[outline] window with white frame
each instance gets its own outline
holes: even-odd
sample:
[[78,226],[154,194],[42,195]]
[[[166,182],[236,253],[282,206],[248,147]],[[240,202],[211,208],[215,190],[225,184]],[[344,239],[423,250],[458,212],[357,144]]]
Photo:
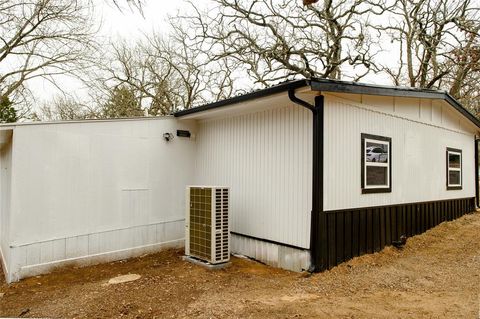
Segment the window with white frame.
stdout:
[[455,190],[462,189],[462,151],[458,149],[447,148],[447,158],[446,156],[447,164],[447,190]]
[[392,138],[367,134],[361,134],[362,150],[362,193],[368,193],[391,192],[391,139]]

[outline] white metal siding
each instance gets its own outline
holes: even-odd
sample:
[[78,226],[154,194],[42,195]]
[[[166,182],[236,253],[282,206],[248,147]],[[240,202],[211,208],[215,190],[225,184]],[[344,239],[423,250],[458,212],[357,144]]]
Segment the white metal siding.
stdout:
[[257,260],[259,260],[271,266],[299,272],[306,270],[310,267],[310,250],[302,250],[272,243],[245,237],[232,234],[232,245],[231,249],[232,253],[248,256]]
[[[391,97],[362,99],[364,104],[327,95],[325,113],[324,209],[327,210],[428,201],[475,196],[474,181],[474,132],[467,131],[463,120],[447,107],[427,100],[411,99],[395,99]],[[392,193],[361,194],[361,133],[392,137]],[[463,189],[458,191],[446,191],[446,150],[447,146],[463,150]]]
[[274,109],[243,115],[200,122],[197,139],[196,183],[206,185],[226,185],[230,187],[231,199],[230,205],[232,222],[231,231],[302,247],[309,248],[311,197],[312,137],[311,112],[297,105],[288,104]]
[[154,120],[121,121],[19,126],[15,128],[13,155],[14,169],[12,183],[10,237],[8,243],[11,248],[13,280],[67,260],[103,256],[100,260],[129,257],[132,251],[140,252],[169,243],[174,245],[183,244],[184,230],[185,185],[193,183],[195,150],[195,139],[176,137],[168,143],[162,138],[165,132],[175,133],[177,129],[187,129],[195,134],[195,123],[169,118]]

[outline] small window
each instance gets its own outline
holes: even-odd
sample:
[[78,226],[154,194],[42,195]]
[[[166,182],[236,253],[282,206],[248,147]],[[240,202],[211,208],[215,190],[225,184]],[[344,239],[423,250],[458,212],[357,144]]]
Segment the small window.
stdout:
[[457,149],[447,148],[447,159],[446,157],[447,165],[447,177],[446,175],[447,183],[447,190],[458,190],[462,189],[462,151]]
[[362,193],[370,193],[391,192],[391,138],[366,134],[361,134],[362,150]]

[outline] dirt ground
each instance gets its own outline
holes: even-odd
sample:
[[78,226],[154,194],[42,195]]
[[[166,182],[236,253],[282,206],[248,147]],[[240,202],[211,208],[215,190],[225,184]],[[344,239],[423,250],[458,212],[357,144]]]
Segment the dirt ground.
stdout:
[[[437,227],[421,235],[409,239],[406,247],[402,250],[388,247],[379,253],[359,257],[326,272],[309,276],[277,269],[244,259],[233,258],[231,267],[223,270],[211,271],[181,260],[182,251],[165,251],[154,255],[90,267],[63,269],[48,275],[30,278],[11,285],[0,282],[0,316],[46,317],[61,318],[107,318],[116,317],[141,318],[365,318],[479,318],[480,304],[480,214],[476,213],[452,222],[443,223]],[[105,285],[110,278],[127,274],[138,274],[142,277],[135,281],[113,285]]]

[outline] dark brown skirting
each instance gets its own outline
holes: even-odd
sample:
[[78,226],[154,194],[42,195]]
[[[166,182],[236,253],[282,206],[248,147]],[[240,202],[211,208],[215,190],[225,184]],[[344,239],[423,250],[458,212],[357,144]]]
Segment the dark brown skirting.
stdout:
[[460,217],[475,210],[475,197],[467,198],[403,204],[386,206],[359,208],[331,211],[326,211],[328,264],[329,269],[356,256],[379,251],[396,241],[404,234],[408,237],[420,234],[444,221],[449,221]]

